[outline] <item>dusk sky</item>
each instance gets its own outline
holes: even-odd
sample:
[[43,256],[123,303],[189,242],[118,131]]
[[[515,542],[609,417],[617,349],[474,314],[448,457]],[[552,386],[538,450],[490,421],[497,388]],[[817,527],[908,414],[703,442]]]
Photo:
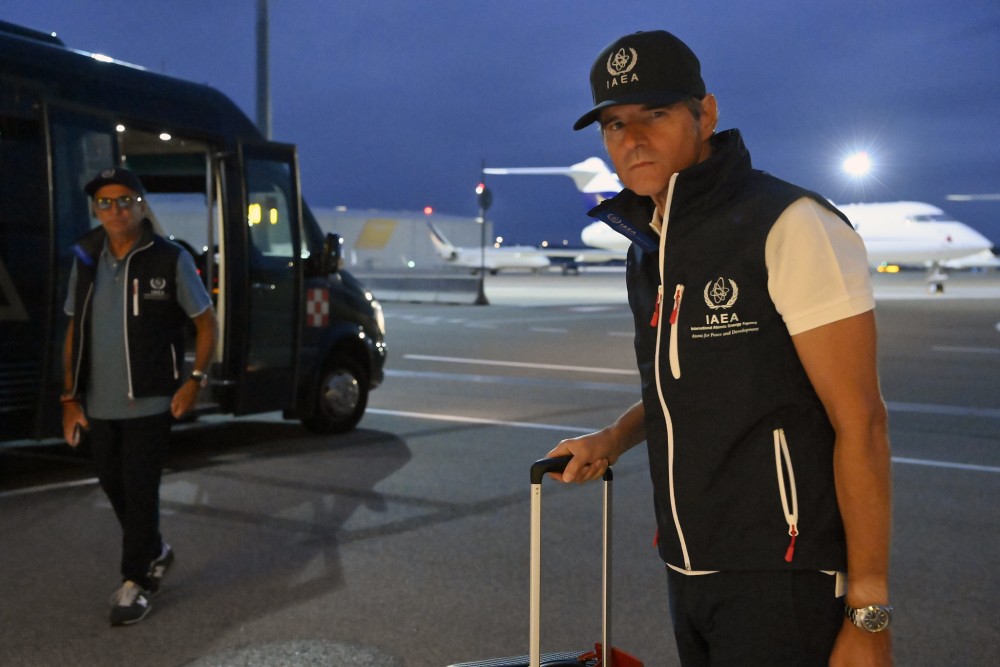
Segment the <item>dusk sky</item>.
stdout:
[[[274,140],[298,144],[304,194],[313,206],[418,210],[429,204],[442,213],[476,215],[475,189],[481,166],[564,166],[604,152],[596,129],[572,132],[571,125],[591,104],[587,73],[597,53],[616,37],[638,30],[667,29],[685,40],[700,57],[706,86],[720,99],[720,129],[741,128],[756,166],[819,192],[839,203],[909,199],[933,203],[980,230],[1000,247],[1000,201],[948,202],[949,193],[1000,193],[1000,4],[993,0],[849,0],[722,2],[599,2],[595,0],[455,0],[335,2],[328,0],[270,0],[270,57]],[[0,19],[56,34],[71,48],[101,53],[163,73],[217,87],[255,119],[255,48],[256,0],[189,0],[113,2],[105,0],[0,0]],[[517,243],[567,240],[576,245],[586,218],[584,205],[567,177],[489,177],[495,200],[490,213],[496,232]],[[860,186],[844,177],[839,162],[853,149],[868,149],[877,171]]]

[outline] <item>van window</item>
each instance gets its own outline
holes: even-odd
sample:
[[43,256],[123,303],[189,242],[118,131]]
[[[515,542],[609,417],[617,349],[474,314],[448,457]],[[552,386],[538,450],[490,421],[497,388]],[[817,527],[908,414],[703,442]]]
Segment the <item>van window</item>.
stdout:
[[246,169],[248,176],[248,205],[247,218],[251,242],[256,250],[264,257],[291,258],[295,257],[293,237],[294,227],[298,225],[298,220],[293,218],[296,214],[296,208],[289,205],[288,194],[284,188],[292,182],[289,166],[286,164],[256,160],[247,160]]

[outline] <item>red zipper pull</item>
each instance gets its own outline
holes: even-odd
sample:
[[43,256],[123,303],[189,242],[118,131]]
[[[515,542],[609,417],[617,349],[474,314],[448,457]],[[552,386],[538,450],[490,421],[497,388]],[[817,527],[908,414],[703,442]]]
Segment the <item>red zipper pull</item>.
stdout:
[[796,526],[792,525],[789,530],[789,533],[791,537],[790,543],[786,551],[785,558],[785,562],[792,562],[795,547],[796,537],[798,533]]
[[670,324],[675,326],[679,309],[682,291],[679,285],[675,292],[674,298],[674,302],[672,312],[670,318]]
[[658,290],[656,303],[655,304],[654,312],[650,322],[650,327],[656,327],[658,326],[660,311],[660,307],[662,299],[662,286]]

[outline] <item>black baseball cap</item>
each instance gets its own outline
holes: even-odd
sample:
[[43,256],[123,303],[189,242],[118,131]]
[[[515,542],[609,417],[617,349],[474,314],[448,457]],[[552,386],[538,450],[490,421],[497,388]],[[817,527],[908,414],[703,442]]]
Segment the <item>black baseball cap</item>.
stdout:
[[140,179],[134,172],[122,167],[112,167],[102,171],[83,187],[87,195],[93,197],[97,190],[109,184],[115,184],[124,186],[139,194],[145,194],[145,189]]
[[603,49],[591,68],[590,81],[595,106],[574,123],[573,130],[579,130],[598,120],[601,110],[610,106],[628,104],[670,105],[691,97],[702,99],[707,92],[701,76],[699,60],[686,44],[671,33],[660,30],[634,33],[620,38]]

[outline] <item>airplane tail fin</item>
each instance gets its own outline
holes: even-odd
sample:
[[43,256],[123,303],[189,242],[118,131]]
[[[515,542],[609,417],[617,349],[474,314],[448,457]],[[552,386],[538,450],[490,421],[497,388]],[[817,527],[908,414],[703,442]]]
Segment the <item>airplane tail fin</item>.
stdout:
[[622,190],[623,186],[617,176],[611,171],[603,160],[597,157],[591,157],[579,163],[566,167],[508,168],[485,168],[482,173],[498,175],[564,175],[569,177],[573,180],[576,187],[593,206],[605,199],[615,195]]
[[428,218],[426,221],[428,226],[431,240],[439,256],[446,260],[451,261],[457,258],[458,254],[456,248],[452,245],[438,228]]

